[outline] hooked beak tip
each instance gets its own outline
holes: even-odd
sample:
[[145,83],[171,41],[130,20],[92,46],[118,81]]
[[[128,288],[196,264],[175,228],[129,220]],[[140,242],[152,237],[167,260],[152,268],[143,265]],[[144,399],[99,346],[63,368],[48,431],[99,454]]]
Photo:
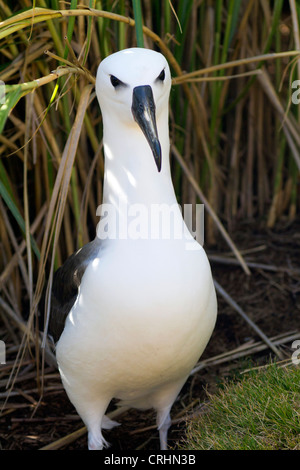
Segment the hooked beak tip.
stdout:
[[153,156],[159,173],[161,171],[162,155],[161,146],[159,141],[156,123],[155,108],[155,103],[151,87],[148,85],[143,86],[138,86],[133,89],[132,112],[134,119],[142,130],[152,151]]
[[161,146],[159,141],[158,138],[154,144],[153,142],[153,146],[152,150],[155,161],[158,171],[159,173],[161,170],[162,159],[161,156]]

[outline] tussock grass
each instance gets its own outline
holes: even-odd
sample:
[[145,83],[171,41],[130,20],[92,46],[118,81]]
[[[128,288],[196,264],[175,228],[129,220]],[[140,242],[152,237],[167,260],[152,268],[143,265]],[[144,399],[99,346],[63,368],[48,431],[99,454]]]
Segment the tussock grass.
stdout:
[[[299,28],[300,8],[297,1],[223,0],[210,1],[172,0],[143,0],[139,10],[139,2],[88,0],[66,2],[57,0],[0,0],[0,78],[5,84],[5,101],[0,108],[0,314],[5,334],[19,351],[15,363],[18,369],[22,358],[35,359],[38,374],[43,370],[40,361],[40,336],[34,320],[43,287],[48,280],[50,289],[52,272],[73,252],[94,237],[97,222],[96,207],[101,204],[103,169],[102,128],[101,117],[93,88],[98,64],[108,55],[123,48],[141,45],[161,51],[170,63],[173,79],[170,106],[171,163],[174,184],[179,204],[204,202],[207,210],[205,242],[213,244],[222,236],[246,273],[251,274],[234,242],[234,226],[242,219],[259,219],[264,227],[273,228],[280,221],[290,224],[295,220],[299,204],[300,136],[300,105],[292,104],[292,82],[299,76]],[[16,372],[12,365],[11,378]]]
[[266,368],[258,370],[253,369],[249,372],[238,383],[227,383],[214,395],[209,395],[205,413],[188,423],[186,443],[182,447],[187,450],[300,450],[300,370],[299,366],[292,365],[280,368],[274,364]]

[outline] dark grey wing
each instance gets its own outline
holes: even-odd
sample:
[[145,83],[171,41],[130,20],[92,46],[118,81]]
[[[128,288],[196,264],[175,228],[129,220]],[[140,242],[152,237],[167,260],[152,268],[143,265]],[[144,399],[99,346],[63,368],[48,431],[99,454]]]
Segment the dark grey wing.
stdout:
[[54,273],[51,297],[51,302],[49,323],[48,332],[53,338],[55,343],[59,340],[61,334],[64,328],[66,318],[75,302],[78,294],[78,289],[80,285],[82,277],[89,263],[95,259],[99,251],[101,241],[97,236],[93,241],[84,246],[75,253],[71,255],[59,269]]

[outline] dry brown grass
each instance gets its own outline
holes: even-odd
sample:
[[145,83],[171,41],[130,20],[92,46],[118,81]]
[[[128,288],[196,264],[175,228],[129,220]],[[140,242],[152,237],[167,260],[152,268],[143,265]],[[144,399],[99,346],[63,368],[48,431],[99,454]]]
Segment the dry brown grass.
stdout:
[[[34,327],[34,319],[44,282],[70,253],[93,238],[97,222],[96,209],[101,202],[103,166],[101,118],[93,89],[95,73],[101,59],[118,49],[134,46],[136,42],[131,1],[103,2],[96,0],[69,3],[52,1],[36,0],[34,9],[31,0],[7,1],[0,0],[0,79],[6,83],[6,104],[0,108],[0,241],[0,316],[9,337],[19,351],[16,364],[31,357],[25,345],[28,339],[39,369],[38,334]],[[295,0],[268,2],[263,0],[237,1],[172,1],[182,32],[168,2],[143,0],[145,47],[156,48],[165,54],[171,66],[173,79],[170,108],[170,122],[172,145],[171,160],[174,183],[179,203],[204,201],[207,209],[206,244],[214,244],[222,237],[234,254],[244,272],[251,273],[235,243],[234,228],[242,219],[256,220],[270,229],[280,223],[291,224],[296,217],[299,204],[300,134],[300,106],[291,103],[292,83],[299,75],[299,7]]]

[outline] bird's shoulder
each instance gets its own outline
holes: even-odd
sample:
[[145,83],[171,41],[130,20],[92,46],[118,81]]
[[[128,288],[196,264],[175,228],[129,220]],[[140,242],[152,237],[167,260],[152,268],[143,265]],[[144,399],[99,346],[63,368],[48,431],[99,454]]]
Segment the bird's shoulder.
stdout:
[[100,239],[96,237],[94,240],[84,246],[67,258],[63,265],[54,273],[51,295],[51,301],[49,325],[49,333],[53,338],[55,342],[57,342],[64,328],[65,320],[76,300],[78,294],[78,290],[83,276],[87,267],[91,261],[97,257],[100,247]]

